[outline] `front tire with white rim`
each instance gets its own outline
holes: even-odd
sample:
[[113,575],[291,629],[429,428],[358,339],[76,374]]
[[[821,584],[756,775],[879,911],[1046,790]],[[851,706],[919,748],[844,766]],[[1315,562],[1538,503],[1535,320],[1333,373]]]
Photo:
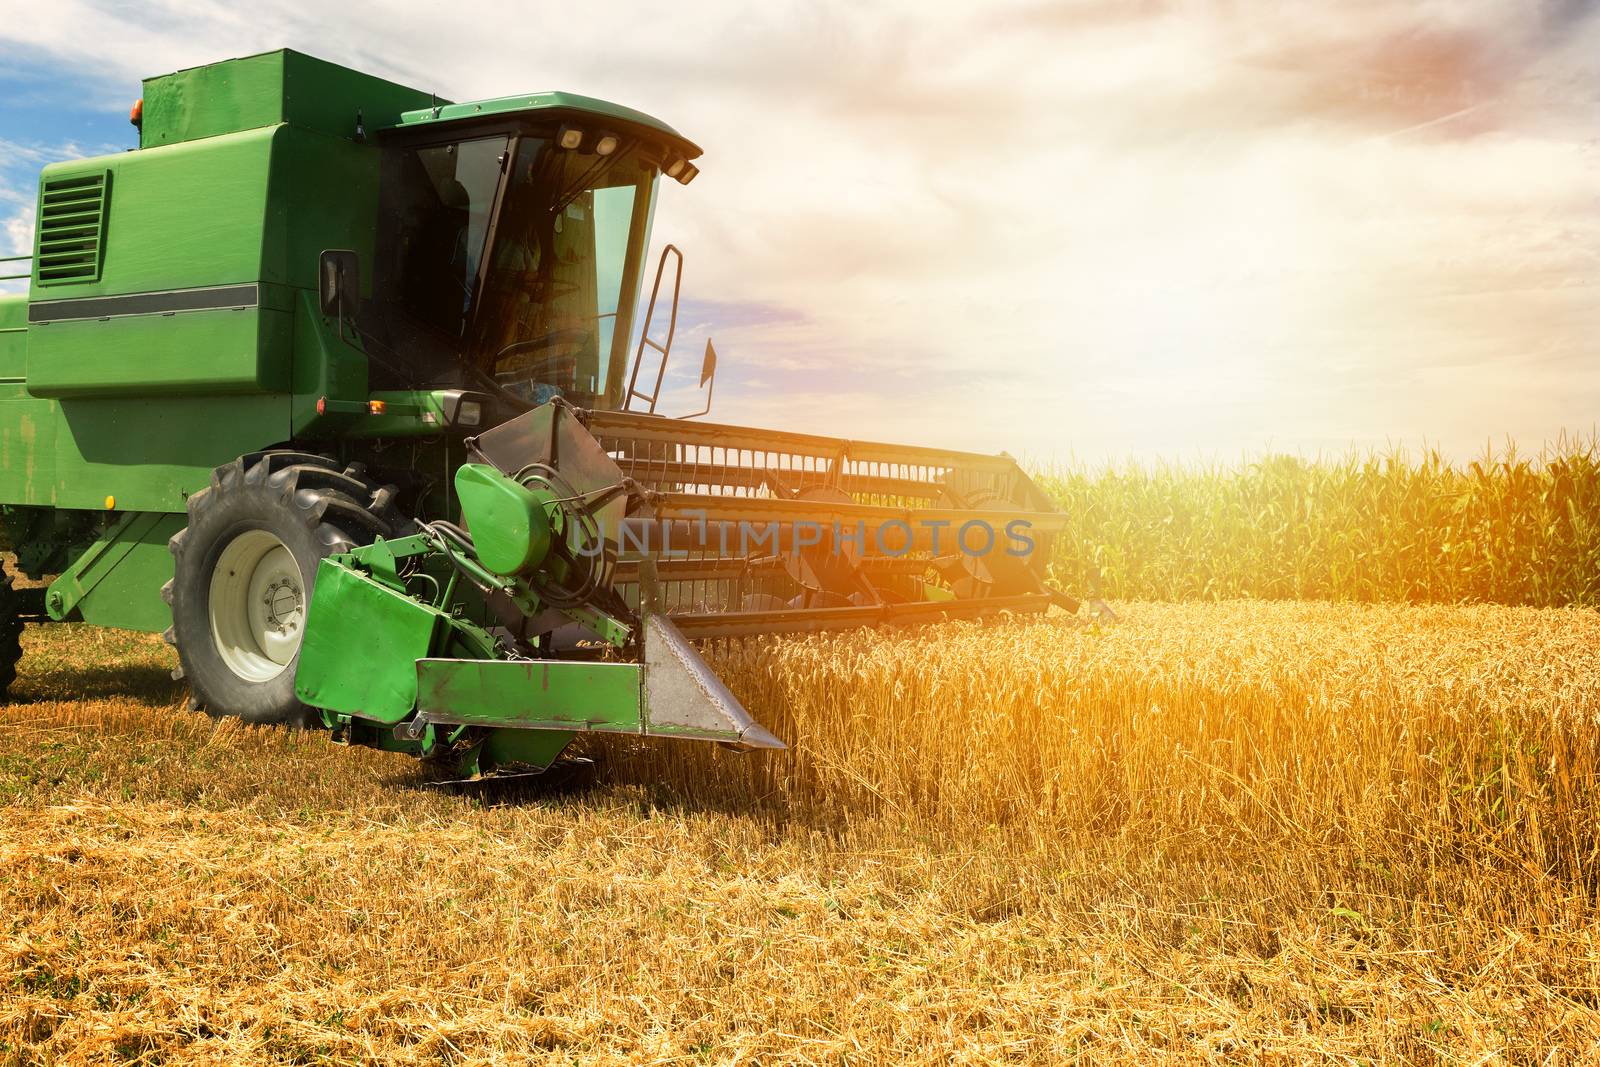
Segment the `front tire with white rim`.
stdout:
[[267,452],[247,456],[213,472],[210,486],[188,497],[188,526],[168,542],[174,557],[174,576],[162,592],[173,611],[173,625],[165,637],[178,648],[181,675],[191,684],[194,703],[214,715],[238,717],[252,723],[310,725],[316,716],[294,694],[294,673],[318,563],[326,556],[370,543],[376,536],[401,536],[406,525],[393,505],[394,488],[373,484],[359,464],[346,466],[326,457],[294,452]]
[[269,530],[253,529],[242,532],[227,544],[212,570],[208,600],[211,636],[224,662],[236,675],[250,681],[265,682],[283,672],[298,650],[305,611],[305,594],[298,565],[287,547]]

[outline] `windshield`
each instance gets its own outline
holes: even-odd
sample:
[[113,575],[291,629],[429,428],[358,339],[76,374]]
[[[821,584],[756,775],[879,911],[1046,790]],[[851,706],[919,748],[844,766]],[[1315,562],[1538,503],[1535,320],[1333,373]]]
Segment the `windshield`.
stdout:
[[626,147],[608,156],[563,149],[544,138],[522,137],[517,144],[499,214],[490,235],[480,297],[470,326],[470,353],[480,367],[512,391],[538,403],[558,394],[583,407],[619,406],[645,245],[648,235],[657,171]]

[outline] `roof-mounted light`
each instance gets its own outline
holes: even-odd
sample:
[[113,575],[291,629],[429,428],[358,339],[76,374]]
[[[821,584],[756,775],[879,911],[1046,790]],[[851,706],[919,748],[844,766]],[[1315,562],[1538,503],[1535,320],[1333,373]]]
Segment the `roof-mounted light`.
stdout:
[[679,183],[686,186],[698,175],[699,169],[692,163],[685,162],[681,170],[674,176]]
[[579,148],[584,138],[584,132],[581,128],[570,126],[562,126],[558,134],[557,143],[562,149],[575,150]]
[[680,157],[674,157],[667,162],[663,169],[663,173],[668,177],[676,179],[687,164],[687,161]]
[[594,145],[594,152],[600,156],[608,156],[616,150],[619,144],[619,140],[617,136],[610,134],[601,134]]

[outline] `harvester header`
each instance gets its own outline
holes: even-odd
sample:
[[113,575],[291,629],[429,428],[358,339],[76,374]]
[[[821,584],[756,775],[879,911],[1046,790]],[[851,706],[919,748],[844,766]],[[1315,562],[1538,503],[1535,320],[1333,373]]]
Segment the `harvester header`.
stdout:
[[[27,297],[0,297],[0,515],[23,574],[50,579],[44,592],[0,588],[0,682],[9,682],[21,621],[82,621],[165,633],[199,708],[256,722],[321,726],[338,739],[448,761],[464,776],[548,768],[575,735],[591,731],[781,748],[710,671],[694,643],[710,639],[1078,608],[1045,577],[1062,518],[1012,458],[689,421],[657,412],[676,325],[683,255],[667,245],[644,299],[651,221],[663,178],[689,184],[701,149],[651,115],[588,97],[552,91],[461,103],[284,50],[146,80],[138,151],[44,168]],[[708,407],[717,366],[710,344],[700,373]]]

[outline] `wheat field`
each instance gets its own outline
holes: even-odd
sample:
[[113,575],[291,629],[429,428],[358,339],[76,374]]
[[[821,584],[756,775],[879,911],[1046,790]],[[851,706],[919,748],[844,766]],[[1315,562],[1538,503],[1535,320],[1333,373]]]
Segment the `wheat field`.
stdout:
[[29,630],[17,702],[0,711],[0,1064],[85,1063],[1358,1063],[1583,1063],[1600,1056],[1600,926],[1596,922],[1600,615],[1593,610],[1230,602],[1198,605],[1118,604],[1124,621],[1102,627],[1063,617],[729,644],[712,657],[749,708],[793,744],[790,752],[739,754],[691,744],[604,744],[595,784],[547,794],[451,796],[426,788],[405,758],[332,746],[321,734],[246,729],[187,712],[159,639],[71,626]]

